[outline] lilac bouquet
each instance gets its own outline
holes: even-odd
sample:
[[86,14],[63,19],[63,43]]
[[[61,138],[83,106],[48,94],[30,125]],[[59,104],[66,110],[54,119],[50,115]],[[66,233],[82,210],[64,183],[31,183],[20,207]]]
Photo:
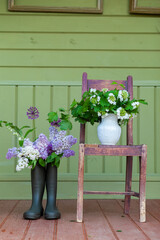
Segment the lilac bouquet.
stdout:
[[[14,147],[8,150],[6,157],[7,159],[11,159],[13,156],[18,158],[17,162],[16,171],[20,171],[25,168],[30,168],[34,169],[38,161],[41,166],[45,167],[46,165],[50,163],[54,166],[59,167],[61,158],[66,157],[74,156],[75,152],[70,149],[78,140],[71,135],[66,135],[66,130],[58,130],[57,128],[61,126],[61,122],[63,121],[63,129],[65,121],[63,115],[62,119],[60,118],[49,123],[52,125],[49,128],[49,140],[42,132],[38,138],[33,141],[26,137],[31,132],[36,130],[34,129],[29,129],[23,137],[22,129],[29,127],[25,126],[20,129],[12,124],[5,121],[0,121],[1,127],[3,122],[8,129],[12,131],[18,137],[20,148]],[[34,120],[39,117],[39,113],[36,107],[31,107],[27,113],[28,118]],[[68,117],[67,118],[67,122],[69,122]]]

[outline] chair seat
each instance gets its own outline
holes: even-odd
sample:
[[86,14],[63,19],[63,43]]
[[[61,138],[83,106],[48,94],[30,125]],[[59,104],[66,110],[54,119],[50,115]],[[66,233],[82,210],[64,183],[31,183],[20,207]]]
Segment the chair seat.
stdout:
[[88,144],[81,144],[79,145],[84,145],[84,150],[85,155],[97,155],[114,156],[141,156],[142,154],[142,149],[144,145],[106,145]]

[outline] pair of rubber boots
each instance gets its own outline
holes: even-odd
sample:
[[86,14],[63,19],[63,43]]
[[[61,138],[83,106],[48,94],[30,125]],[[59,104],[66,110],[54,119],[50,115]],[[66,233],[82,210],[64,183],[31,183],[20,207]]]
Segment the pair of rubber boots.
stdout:
[[[32,204],[30,209],[23,214],[24,219],[29,219],[34,220],[38,219],[42,216],[44,211],[44,217],[49,220],[54,219],[59,219],[60,217],[60,213],[56,206],[56,202],[57,184],[57,167],[53,166],[49,163],[46,168],[42,167],[38,163],[35,168],[31,171],[31,176],[32,196]],[[44,210],[42,205],[42,201],[45,187],[46,184],[47,196],[47,201],[45,211]]]

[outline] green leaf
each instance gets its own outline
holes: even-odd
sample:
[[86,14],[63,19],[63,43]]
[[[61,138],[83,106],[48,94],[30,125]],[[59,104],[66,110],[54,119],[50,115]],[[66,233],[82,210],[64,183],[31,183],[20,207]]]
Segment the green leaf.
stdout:
[[25,134],[24,137],[25,139],[28,135],[30,133],[36,129],[34,128],[33,129],[29,129]]
[[19,146],[22,147],[23,145],[24,140],[20,140],[19,142]]
[[69,121],[64,120],[60,122],[60,129],[63,130],[69,130],[67,129],[71,130],[72,128],[72,123]]
[[54,163],[57,168],[59,167],[60,163],[60,157],[58,155],[55,159],[55,162]]
[[143,104],[148,105],[148,101],[147,103],[144,99],[140,99],[137,101]]
[[102,98],[100,99],[100,103],[102,106],[106,106],[107,102],[108,101],[104,98]]
[[24,126],[19,129],[21,130],[25,128],[30,128],[30,126]]
[[57,156],[57,155],[54,151],[52,154],[47,157],[46,162],[46,163],[50,163],[54,162],[54,160]]
[[51,155],[47,157],[46,162],[46,163],[50,163],[53,162],[54,159],[52,159]]
[[50,123],[54,121],[57,121],[58,120],[58,116],[57,112],[51,112],[49,113],[48,114],[48,119],[47,119],[49,122]]
[[115,82],[114,80],[111,84],[111,85],[115,85],[119,83]]
[[99,106],[95,106],[94,109],[95,112],[99,112],[100,111],[100,107]]
[[61,112],[65,112],[65,109],[63,108],[59,108],[60,113]]
[[[82,98],[85,99],[88,95],[89,97],[89,92],[85,91],[87,92],[84,92]],[[91,95],[90,94],[90,96],[91,96]]]
[[46,164],[45,159],[44,161],[41,157],[39,160],[39,164],[43,167],[45,167]]
[[69,116],[68,114],[61,113],[61,120],[68,120]]
[[119,84],[119,86],[120,86],[124,88],[126,87],[122,84]]
[[53,151],[51,155],[53,159],[54,158],[57,157],[57,154],[54,152]]
[[2,127],[2,121],[0,121],[0,127]]
[[71,104],[70,107],[71,110],[77,103],[78,102],[74,99]]

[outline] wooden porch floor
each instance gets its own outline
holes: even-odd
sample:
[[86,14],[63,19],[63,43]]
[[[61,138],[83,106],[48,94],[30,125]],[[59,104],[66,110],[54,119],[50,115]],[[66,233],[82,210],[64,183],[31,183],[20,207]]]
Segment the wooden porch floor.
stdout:
[[1,200],[0,203],[0,240],[160,240],[160,200],[147,200],[147,223],[139,223],[138,200],[132,200],[130,216],[125,216],[123,213],[123,204],[122,200],[84,200],[84,223],[76,223],[76,200],[58,200],[58,206],[62,216],[60,220],[46,220],[42,217],[41,219],[32,221],[22,219],[23,212],[29,208],[31,201]]

